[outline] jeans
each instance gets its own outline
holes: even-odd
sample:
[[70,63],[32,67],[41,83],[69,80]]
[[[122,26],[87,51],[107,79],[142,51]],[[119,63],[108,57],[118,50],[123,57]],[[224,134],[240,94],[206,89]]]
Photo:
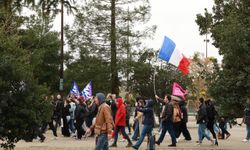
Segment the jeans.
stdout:
[[132,137],[133,140],[137,140],[138,135],[139,131],[139,122],[140,121],[136,120],[135,125],[135,129],[134,133]]
[[246,125],[247,131],[247,135],[246,139],[249,140],[250,140],[250,125]]
[[144,125],[139,139],[133,147],[137,149],[139,149],[139,148],[143,141],[147,133],[148,134],[151,136],[152,135],[153,125]]
[[116,145],[117,144],[118,134],[120,130],[122,134],[125,138],[126,140],[127,138],[128,143],[132,145],[132,143],[129,137],[126,133],[125,130],[125,126],[116,126],[115,134],[114,139],[114,143],[112,144]]
[[160,136],[158,140],[157,140],[160,144],[162,142],[164,138],[167,131],[168,131],[171,137],[172,143],[172,144],[176,144],[176,138],[173,127],[173,123],[170,121],[166,121],[165,123],[165,120],[162,124],[162,131]]
[[205,123],[200,123],[198,126],[198,131],[199,141],[201,144],[204,137],[205,137],[209,140],[211,140],[211,139],[207,132],[205,132],[205,131],[207,124]]
[[97,138],[96,147],[95,145],[95,150],[109,150],[108,139],[108,138],[107,134],[100,134]]
[[69,121],[69,125],[70,133],[75,133],[74,119],[70,119]]

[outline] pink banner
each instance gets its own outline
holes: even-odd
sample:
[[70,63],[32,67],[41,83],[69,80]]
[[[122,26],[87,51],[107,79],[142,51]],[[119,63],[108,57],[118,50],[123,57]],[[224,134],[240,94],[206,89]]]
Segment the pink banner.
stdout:
[[186,100],[185,95],[187,94],[186,90],[183,89],[178,83],[174,82],[173,84],[172,95],[176,96],[180,96],[181,97],[185,100]]

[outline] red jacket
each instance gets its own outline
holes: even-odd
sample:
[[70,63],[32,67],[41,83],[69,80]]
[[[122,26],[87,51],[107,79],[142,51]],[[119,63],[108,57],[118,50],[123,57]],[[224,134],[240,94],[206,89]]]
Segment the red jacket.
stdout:
[[117,110],[115,118],[115,126],[126,126],[126,108],[124,103],[123,102],[122,98],[118,98],[116,99],[117,105]]

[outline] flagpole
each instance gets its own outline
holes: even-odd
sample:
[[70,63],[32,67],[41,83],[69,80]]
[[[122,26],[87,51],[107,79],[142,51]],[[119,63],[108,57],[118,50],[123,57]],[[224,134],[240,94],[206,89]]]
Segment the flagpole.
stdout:
[[[153,80],[153,85],[154,95],[156,95],[156,86],[155,82],[156,74],[156,66],[158,65],[155,65],[154,69]],[[159,50],[155,52],[155,62],[154,60],[155,64],[157,61],[157,55],[158,57],[157,52],[158,54]]]

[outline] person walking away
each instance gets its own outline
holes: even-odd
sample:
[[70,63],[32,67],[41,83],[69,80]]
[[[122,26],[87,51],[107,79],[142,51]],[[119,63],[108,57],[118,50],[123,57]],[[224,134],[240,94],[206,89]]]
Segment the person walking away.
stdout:
[[95,98],[94,99],[95,102],[98,107],[98,112],[96,116],[96,120],[94,124],[89,128],[87,129],[86,134],[89,136],[94,129],[96,135],[97,135],[96,139],[96,143],[95,150],[109,150],[108,139],[112,137],[111,136],[113,126],[113,122],[112,118],[111,111],[110,107],[105,103],[105,95],[102,93],[97,93]]
[[171,101],[171,96],[166,94],[165,95],[164,100],[163,100],[157,96],[156,97],[157,100],[165,105],[162,111],[161,117],[162,123],[162,130],[159,138],[158,139],[155,143],[158,145],[160,145],[164,139],[166,132],[168,131],[170,135],[172,143],[169,145],[167,146],[172,147],[176,147],[176,142],[177,144],[176,138],[173,127],[173,103]]
[[208,121],[207,116],[207,112],[205,103],[203,98],[201,97],[199,100],[200,105],[199,106],[197,113],[197,117],[198,131],[198,136],[199,138],[198,145],[201,145],[204,137],[206,137],[210,142],[211,140],[212,145],[214,145],[214,141],[211,138],[205,131],[207,124]]
[[70,104],[70,99],[69,97],[65,100],[63,109],[62,114],[63,124],[61,129],[62,133],[63,136],[68,137],[70,136],[69,127],[70,116],[70,112],[69,111],[70,107],[69,102]]
[[139,149],[139,148],[142,143],[144,139],[147,134],[150,136],[152,136],[152,132],[154,125],[154,113],[153,106],[154,104],[153,100],[149,99],[150,100],[146,100],[146,104],[144,108],[137,108],[138,111],[143,113],[143,115],[144,119],[142,123],[144,124],[142,125],[144,125],[142,130],[141,133],[139,140],[132,146],[135,149]]
[[118,108],[116,113],[115,124],[116,128],[115,132],[114,141],[112,145],[109,147],[117,147],[117,144],[118,134],[120,130],[122,134],[128,142],[128,145],[125,147],[131,147],[132,145],[132,143],[130,139],[125,130],[126,122],[126,107],[124,103],[123,102],[122,98],[117,98],[116,100],[117,104],[117,108]]
[[218,141],[215,131],[214,132],[215,117],[217,114],[217,113],[214,106],[213,102],[209,99],[204,103],[206,104],[207,112],[208,120],[207,125],[207,129],[212,133],[213,137],[215,140],[215,145],[219,146],[218,145]]
[[221,132],[221,139],[225,139],[225,135],[226,133],[226,138],[227,140],[230,135],[231,135],[226,129],[226,127],[227,123],[224,117],[221,117],[219,121],[219,126],[221,130],[222,134]]
[[[180,129],[182,113],[179,105],[179,100],[182,100],[178,98],[173,97],[175,98],[172,97],[173,105],[173,127],[175,135],[177,138],[177,135],[181,134],[180,133]],[[178,141],[178,139],[176,138],[177,143]]]
[[244,110],[244,114],[243,121],[246,125],[247,134],[246,138],[241,141],[245,142],[249,142],[248,141],[250,142],[250,98],[249,100],[248,98],[246,106]]
[[70,110],[69,108],[70,116],[69,126],[70,132],[72,137],[75,136],[75,127],[74,123],[75,119],[75,112],[76,106],[75,102],[76,100],[74,99],[77,99],[73,96],[71,96],[70,101],[69,105],[70,103]]
[[86,132],[82,129],[84,128],[82,127],[86,117],[88,114],[87,107],[86,109],[86,104],[84,102],[85,100],[82,96],[77,99],[77,100],[75,112],[76,125],[77,135],[77,139],[81,139],[82,137],[85,133]]
[[181,138],[180,137],[181,132],[185,138],[185,140],[189,141],[192,140],[191,136],[187,128],[188,116],[187,108],[186,106],[186,102],[184,101],[180,101],[179,104],[181,111],[182,114],[180,128],[178,129],[180,129],[178,134],[176,136],[177,139]]

